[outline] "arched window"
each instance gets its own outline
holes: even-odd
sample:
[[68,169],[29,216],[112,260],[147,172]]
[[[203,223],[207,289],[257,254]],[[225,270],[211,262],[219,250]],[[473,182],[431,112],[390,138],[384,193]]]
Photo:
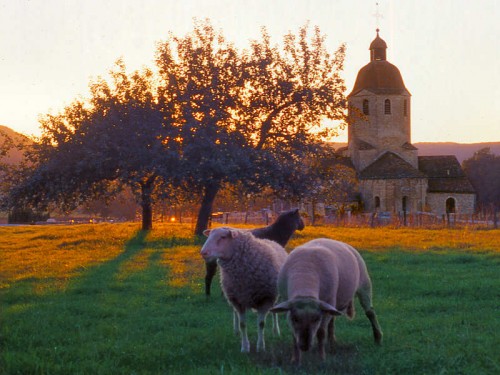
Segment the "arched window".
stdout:
[[376,196],[374,201],[375,207],[376,210],[380,208],[380,198],[377,196]]
[[406,98],[403,103],[403,115],[406,117],[408,114],[408,104]]
[[386,115],[391,114],[391,103],[389,99],[386,99],[384,103],[384,112]]
[[407,212],[408,211],[407,207],[408,203],[408,197],[406,196],[405,195],[402,199],[402,210],[403,212]]
[[363,114],[365,115],[367,115],[371,114],[369,112],[369,101],[366,99],[364,99],[363,102]]
[[455,213],[456,212],[456,208],[455,199],[450,197],[446,201],[446,212],[447,214],[451,213]]

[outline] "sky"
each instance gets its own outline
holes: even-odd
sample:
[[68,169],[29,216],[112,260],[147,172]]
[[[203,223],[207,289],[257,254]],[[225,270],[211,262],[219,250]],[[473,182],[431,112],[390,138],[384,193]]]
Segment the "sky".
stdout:
[[[41,132],[38,120],[41,115],[59,113],[76,98],[87,95],[89,83],[100,76],[106,77],[118,58],[123,58],[128,69],[153,68],[156,43],[166,39],[169,32],[181,37],[192,30],[194,18],[211,20],[212,24],[240,49],[248,48],[250,40],[259,38],[261,27],[266,26],[274,44],[281,44],[284,35],[290,31],[295,32],[308,21],[311,26],[318,26],[326,38],[327,47],[332,53],[344,42],[347,48],[343,77],[349,93],[353,86],[359,69],[369,62],[369,45],[376,35],[375,30],[380,27],[380,36],[388,43],[387,60],[399,68],[406,86],[412,95],[412,142],[452,142],[467,143],[500,141],[500,0],[378,0],[356,0],[141,0],[0,0],[0,123],[24,134],[38,136]],[[346,141],[345,133],[337,141]]]

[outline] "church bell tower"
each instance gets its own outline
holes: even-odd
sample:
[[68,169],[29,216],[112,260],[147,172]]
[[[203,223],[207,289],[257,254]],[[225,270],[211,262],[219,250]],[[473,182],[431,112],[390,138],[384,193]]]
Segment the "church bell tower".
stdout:
[[399,69],[387,61],[387,44],[379,35],[379,29],[376,29],[377,35],[370,45],[370,62],[359,70],[352,92],[348,96],[349,115],[348,136],[348,153],[356,170],[360,172],[371,164],[384,154],[390,152],[395,154],[415,168],[418,168],[418,159],[417,150],[411,143],[411,95],[405,86]]

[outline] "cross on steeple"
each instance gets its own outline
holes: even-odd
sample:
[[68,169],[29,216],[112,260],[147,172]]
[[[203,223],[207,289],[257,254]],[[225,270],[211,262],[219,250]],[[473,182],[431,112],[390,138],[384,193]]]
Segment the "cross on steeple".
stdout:
[[377,32],[378,32],[380,26],[380,22],[379,22],[383,17],[379,10],[379,4],[380,3],[376,2],[376,12],[372,15],[374,16],[376,20]]

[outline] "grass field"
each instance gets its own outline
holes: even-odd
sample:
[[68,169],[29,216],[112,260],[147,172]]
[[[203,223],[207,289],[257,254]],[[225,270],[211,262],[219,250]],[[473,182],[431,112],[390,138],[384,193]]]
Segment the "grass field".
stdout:
[[[94,225],[0,227],[0,374],[499,374],[500,367],[500,231],[336,228],[328,227],[309,227],[296,235],[289,245],[289,249],[310,239],[324,236],[349,242],[360,250],[367,263],[374,285],[374,302],[384,333],[384,344],[380,347],[374,347],[369,323],[356,302],[358,314],[354,320],[337,319],[338,350],[322,364],[314,353],[307,353],[301,368],[290,365],[291,335],[285,320],[281,317],[282,337],[274,337],[270,329],[266,331],[267,352],[246,355],[239,352],[239,339],[232,334],[231,311],[216,282],[210,300],[203,295],[204,264],[198,253],[203,241],[192,237],[190,226],[175,224],[158,224],[150,234],[141,233],[137,224],[102,224]],[[255,314],[250,314],[249,335],[253,351],[256,341]]]

